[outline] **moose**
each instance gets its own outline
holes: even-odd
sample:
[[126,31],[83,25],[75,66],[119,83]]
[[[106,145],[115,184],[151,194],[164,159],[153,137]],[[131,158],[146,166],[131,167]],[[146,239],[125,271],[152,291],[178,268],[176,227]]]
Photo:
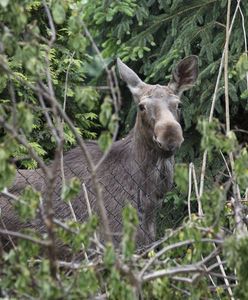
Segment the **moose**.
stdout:
[[[153,85],[143,82],[136,73],[119,59],[116,60],[121,79],[125,82],[130,90],[137,108],[136,122],[134,127],[126,137],[113,143],[112,147],[108,155],[101,165],[97,172],[97,177],[102,190],[102,196],[107,212],[108,219],[115,241],[119,242],[121,238],[122,224],[121,217],[123,207],[129,202],[138,212],[139,222],[137,233],[137,246],[144,246],[156,240],[156,211],[161,205],[161,201],[167,192],[172,188],[173,182],[174,155],[184,141],[182,129],[179,123],[179,106],[182,93],[194,85],[198,75],[198,58],[192,55],[185,58],[178,63],[172,73],[172,78],[167,86],[157,84]],[[90,177],[85,158],[82,154],[80,148],[77,147],[64,154],[64,171],[66,179],[77,177],[86,184],[89,195],[89,200],[93,210],[97,213],[95,192]],[[34,219],[22,224],[17,214],[13,208],[13,204],[6,195],[0,195],[1,218],[0,227],[13,231],[19,231],[23,228],[31,227],[42,232],[44,225],[39,213]],[[46,190],[46,180],[41,169],[34,170],[18,170],[14,184],[10,192],[17,195],[29,184],[45,196]],[[66,220],[71,218],[71,213],[67,203],[61,200],[62,181],[58,173],[53,201],[53,207],[56,218]],[[84,222],[88,217],[83,190],[72,202],[73,209],[78,220]],[[92,155],[95,163],[103,156],[96,141],[86,141],[87,148]],[[3,245],[8,243],[8,235],[0,236]]]

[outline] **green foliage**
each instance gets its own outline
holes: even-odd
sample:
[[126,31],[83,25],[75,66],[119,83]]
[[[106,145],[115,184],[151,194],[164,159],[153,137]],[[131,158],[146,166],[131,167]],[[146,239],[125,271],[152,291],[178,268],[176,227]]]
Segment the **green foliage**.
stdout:
[[224,202],[225,204],[226,197],[225,192],[221,186],[210,191],[204,193],[202,199],[204,211],[206,212],[206,221],[209,227],[210,226],[218,226],[220,225],[222,220],[221,218],[221,214],[223,214]]
[[[20,165],[25,168],[28,169],[33,169],[37,168],[38,164],[37,163],[34,159],[30,159],[29,156],[29,154],[27,148],[22,145],[19,144],[13,152],[13,158],[14,156],[17,161],[20,161]],[[36,142],[31,142],[30,141],[29,146],[32,147],[35,151],[40,157],[44,157],[47,153],[41,146],[41,145]]]
[[33,116],[31,112],[26,108],[24,103],[23,102],[19,102],[21,103],[18,103],[17,108],[18,113],[17,115],[16,126],[20,127],[27,133],[31,132],[33,125]]
[[77,87],[75,94],[76,100],[78,104],[80,107],[84,106],[90,111],[94,109],[97,103],[98,98],[99,100],[99,95],[95,89],[91,87]]
[[129,284],[124,280],[123,279],[121,280],[122,277],[118,271],[114,268],[111,271],[109,278],[109,284],[108,288],[109,292],[109,299],[114,300],[119,300],[117,299],[124,300],[130,300],[134,299],[135,295],[131,285]]
[[214,118],[212,122],[208,122],[208,121],[203,119],[199,121],[198,128],[202,135],[201,145],[202,149],[207,150],[211,157],[211,154],[212,156],[214,150],[217,151],[221,151],[224,153],[228,153],[236,148],[237,144],[237,140],[234,132],[230,131],[228,135],[229,136],[224,135],[221,130],[221,126],[218,120]]
[[[211,161],[206,172],[205,189],[201,198],[204,214],[200,218],[197,214],[198,205],[196,192],[192,187],[191,216],[185,206],[189,181],[187,164],[178,164],[175,171],[175,180],[177,188],[168,194],[158,215],[164,221],[158,224],[158,235],[165,238],[164,242],[144,255],[136,256],[134,239],[138,222],[136,211],[130,205],[123,209],[123,237],[120,250],[107,243],[103,249],[95,240],[95,233],[100,227],[96,215],[84,223],[64,219],[64,226],[53,223],[57,243],[66,245],[58,250],[73,259],[69,267],[65,264],[57,268],[57,279],[51,273],[51,261],[47,250],[48,232],[37,233],[27,229],[21,233],[29,239],[19,239],[18,245],[8,252],[0,250],[0,298],[7,299],[90,299],[105,294],[108,299],[137,299],[140,291],[144,299],[229,299],[229,295],[223,287],[225,281],[220,277],[219,264],[215,267],[210,280],[207,274],[207,268],[215,258],[211,258],[200,271],[156,278],[142,284],[134,279],[153,257],[156,261],[147,269],[148,274],[198,264],[218,247],[220,259],[228,262],[227,274],[237,275],[238,285],[236,292],[237,299],[247,299],[247,236],[236,232],[235,212],[229,200],[231,194],[230,181],[237,180],[242,197],[248,185],[248,159],[247,150],[239,145],[248,142],[237,129],[247,126],[248,94],[246,80],[248,68],[247,54],[244,48],[244,31],[242,25],[242,13],[246,22],[248,15],[248,4],[241,0],[241,8],[233,25],[229,48],[229,94],[232,131],[225,136],[224,119],[225,114],[224,99],[224,80],[220,80],[214,113],[216,118],[210,123],[206,119],[210,109],[225,38],[226,11],[227,1],[207,0],[182,1],[160,0],[87,1],[61,0],[45,1],[54,23],[57,38],[53,41],[53,30],[42,1],[28,0],[0,0],[0,112],[0,116],[22,137],[26,137],[28,143],[40,158],[48,161],[53,155],[57,142],[49,127],[45,113],[49,115],[57,131],[58,120],[52,117],[53,106],[44,99],[46,108],[42,107],[39,97],[39,89],[44,88],[41,83],[49,85],[46,71],[50,72],[54,95],[73,122],[77,131],[83,138],[98,139],[100,149],[105,152],[110,146],[119,120],[113,109],[113,102],[109,90],[96,87],[106,85],[104,65],[111,65],[116,57],[120,57],[147,82],[163,84],[169,82],[173,67],[180,58],[190,54],[198,55],[200,64],[199,79],[194,89],[182,97],[182,115],[185,139],[180,155],[180,161],[193,161],[198,175],[202,150],[207,150]],[[14,135],[1,128],[0,135],[0,191],[12,185],[15,174],[14,157],[18,167],[30,169],[37,168],[37,162],[32,159],[24,146],[13,141]],[[18,197],[15,206],[21,222],[28,222],[35,216],[41,201],[39,192],[28,186]],[[78,178],[73,178],[62,187],[61,195],[64,201],[71,201],[82,190]],[[135,107],[129,108],[130,102],[123,102],[123,112],[121,116],[122,128],[131,128],[135,117]],[[230,179],[220,160],[220,150],[226,159],[231,150],[234,154],[234,176]],[[76,139],[66,122],[63,126],[64,150],[69,149],[76,144]],[[94,46],[82,28],[87,27],[103,57],[96,55]],[[212,239],[225,241],[225,250],[223,253],[221,242],[213,244]],[[160,257],[156,257],[159,250],[168,248]],[[91,258],[91,250],[96,246],[97,250]],[[200,274],[192,284],[188,281]],[[232,16],[236,5],[231,5]],[[232,285],[236,283],[236,279],[231,280]],[[183,243],[180,247],[171,247]],[[224,232],[230,235],[227,239]]]
[[235,160],[235,166],[234,164],[235,173],[237,177],[237,181],[241,188],[244,189],[248,186],[248,156],[247,149],[243,148],[240,154]]
[[71,200],[79,194],[81,186],[80,180],[77,178],[72,178],[71,180],[62,187],[62,193],[61,197],[64,201],[68,201],[67,202]]
[[189,181],[188,174],[188,166],[185,164],[177,164],[175,168],[175,181],[179,189],[182,192],[186,193],[188,189],[188,179]]
[[40,197],[41,197],[40,193],[34,190],[31,186],[27,186],[24,190],[15,204],[15,207],[18,212],[18,214],[22,220],[25,220],[32,219],[36,216],[37,212],[40,202]]
[[[54,88],[55,95],[62,105],[66,102],[66,111],[73,119],[75,125],[82,136],[88,138],[96,138],[96,130],[99,126],[97,116],[100,109],[100,96],[96,89],[90,83],[90,76],[85,80],[88,70],[88,66],[94,62],[94,57],[84,51],[89,45],[89,41],[83,36],[81,22],[84,3],[79,2],[73,5],[72,1],[52,1],[50,7],[52,16],[55,22],[56,40],[50,50],[46,41],[51,37],[52,32],[46,14],[40,1],[25,1],[21,3],[15,0],[3,2],[0,14],[0,22],[6,25],[0,29],[1,41],[1,49],[0,60],[14,76],[12,83],[13,92],[9,94],[8,82],[10,78],[1,67],[0,90],[0,97],[2,105],[1,114],[10,117],[12,123],[28,135],[30,143],[37,143],[44,152],[44,155],[50,157],[56,143],[47,124],[37,96],[28,86],[35,83],[37,79],[42,80],[46,78],[46,60],[49,59],[52,84]],[[75,144],[75,139],[65,124],[64,130],[65,142],[65,148],[68,149]],[[28,162],[19,157],[21,166],[32,168],[37,167],[33,162]],[[10,18],[14,22],[9,22]],[[12,100],[13,96],[16,103]]]
[[99,117],[99,119],[102,125],[105,127],[107,126],[110,120],[112,114],[112,110],[111,99],[109,97],[105,97],[103,104],[101,106],[101,111]]
[[170,290],[169,285],[169,279],[167,278],[159,278],[155,280],[154,281],[152,284],[152,292],[153,299],[159,299],[163,300],[168,299],[173,299],[173,294]]
[[135,249],[135,244],[136,228],[138,225],[138,219],[137,212],[130,204],[124,208],[122,213],[123,225],[123,229],[122,248],[122,252],[123,254],[125,259],[130,259],[134,253]]
[[248,58],[246,53],[243,53],[240,57],[236,65],[236,69],[241,79],[244,79],[246,75],[246,74],[248,71]]
[[235,236],[228,238],[225,244],[225,248],[226,254],[228,261],[229,266],[233,268],[235,268],[236,271],[238,276],[239,284],[235,290],[237,299],[246,299],[247,295],[246,290],[247,292],[248,285],[247,281],[248,271],[247,267],[248,261],[248,251],[247,253],[248,247],[248,240],[247,236],[241,236],[243,237]]
[[57,24],[63,24],[64,21],[66,16],[66,12],[64,7],[62,3],[59,2],[61,1],[56,1],[52,7],[52,12],[54,20]]
[[8,150],[10,149],[6,149],[4,144],[0,144],[0,190],[1,190],[6,187],[7,187],[12,184],[15,174],[15,167],[11,164],[9,164],[10,153]]
[[99,146],[102,151],[107,151],[110,147],[112,143],[112,140],[110,132],[107,131],[103,131],[100,136],[98,140],[98,142]]
[[77,223],[79,222],[72,221],[68,221],[67,224],[68,228],[69,226],[69,230],[66,230],[62,228],[58,228],[58,235],[61,240],[67,245],[70,245],[70,248],[75,254],[81,250],[88,247],[90,242],[90,239],[97,228],[98,224],[98,219],[96,216],[92,216],[88,221],[82,224]]
[[99,284],[95,273],[93,268],[91,269],[89,269],[81,270],[78,275],[76,279],[76,284],[75,297],[81,297],[86,299],[95,294],[96,294],[99,289]]
[[102,126],[107,129],[101,133],[98,140],[99,146],[102,151],[106,151],[112,144],[112,138],[111,134],[114,134],[118,121],[118,117],[112,111],[112,102],[111,98],[108,96],[106,97],[105,97],[103,102],[101,106],[101,110],[99,116],[99,120]]
[[[131,67],[150,83],[159,83],[164,84],[169,82],[172,66],[175,62],[186,55],[195,54],[199,56],[200,66],[200,72],[198,81],[194,89],[183,96],[182,118],[185,125],[185,136],[190,138],[190,152],[185,142],[180,151],[180,158],[188,161],[199,154],[199,139],[195,138],[196,134],[192,135],[198,122],[199,116],[205,116],[210,110],[212,96],[214,91],[221,53],[225,39],[225,10],[227,1],[206,0],[196,1],[183,1],[179,0],[173,1],[162,1],[158,0],[150,1],[139,0],[133,1],[112,1],[112,2],[97,0],[90,5],[85,5],[84,18],[94,37],[102,48],[102,53],[105,58],[121,57]],[[239,101],[240,97],[247,98],[247,89],[244,78],[247,62],[247,56],[244,52],[244,38],[242,29],[242,19],[238,15],[233,25],[230,43],[229,62],[230,75],[229,84],[231,107],[231,123],[233,127],[238,126],[240,121],[246,118],[246,115],[240,115],[240,111],[247,110],[247,101]],[[222,104],[224,93],[224,83],[222,79],[217,95],[215,115],[223,122],[225,110]],[[242,9],[245,21],[247,17],[247,3],[242,3]],[[130,14],[124,13],[120,6],[129,6]],[[233,4],[231,15],[233,15],[234,6]],[[127,120],[131,125],[133,120]]]
[[116,256],[114,248],[111,244],[107,244],[105,249],[104,258],[104,264],[108,269],[112,268],[115,264],[116,258]]

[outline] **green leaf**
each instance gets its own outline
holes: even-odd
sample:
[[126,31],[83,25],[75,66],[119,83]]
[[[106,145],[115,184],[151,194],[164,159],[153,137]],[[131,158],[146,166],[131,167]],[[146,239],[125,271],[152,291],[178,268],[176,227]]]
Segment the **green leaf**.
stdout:
[[241,79],[244,79],[246,75],[246,74],[248,71],[248,57],[247,53],[243,53],[239,58],[239,59],[236,65],[236,68],[238,72]]
[[94,110],[95,107],[98,100],[99,96],[98,92],[92,87],[77,87],[76,90],[75,97],[76,95],[76,100],[80,107],[81,105],[86,106],[86,108],[90,111]]
[[19,199],[15,204],[15,208],[16,208],[18,212],[20,217],[24,220],[31,219],[33,219],[37,213],[38,208],[40,203],[40,197],[41,197],[40,193],[35,190],[30,186],[27,186],[20,196]]
[[118,123],[119,119],[116,115],[117,114],[113,114],[111,117],[110,121],[108,125],[108,128],[111,134],[115,134],[114,133],[116,129],[116,127]]
[[114,265],[116,257],[114,256],[116,255],[114,249],[112,245],[108,244],[107,243],[105,250],[104,256],[103,260],[104,258],[104,263],[107,268],[111,268]]
[[246,148],[243,148],[241,152],[236,158],[234,163],[235,175],[237,176],[237,180],[240,187],[244,189],[247,188],[248,184],[248,153]]
[[242,98],[240,99],[248,99],[248,89],[246,90],[242,93],[240,97]]
[[71,180],[62,187],[62,194],[61,196],[64,201],[69,201],[71,200],[79,194],[81,186],[80,180],[77,178],[72,178]]
[[4,188],[10,186],[12,183],[14,179],[16,170],[14,165],[10,164],[9,161],[10,153],[7,148],[4,144],[2,146],[0,143],[0,191]]
[[17,116],[17,125],[25,131],[23,132],[29,133],[32,131],[33,127],[33,115],[31,111],[26,106],[24,102],[19,102],[17,106],[18,111]]
[[128,205],[124,208],[122,212],[123,224],[123,231],[122,248],[122,252],[125,258],[126,259],[130,259],[133,254],[135,250],[136,243],[135,239],[136,231],[138,223],[138,219],[137,212],[135,208],[134,209],[130,203],[129,205]]
[[52,12],[55,23],[60,24],[62,24],[64,22],[66,14],[63,5],[62,5],[58,2],[57,2],[53,5],[52,10]]
[[109,97],[105,97],[103,104],[101,106],[101,111],[99,117],[99,119],[102,125],[105,127],[107,126],[109,122],[111,117],[112,111],[111,99]]
[[188,166],[185,164],[177,164],[175,168],[175,181],[178,187],[182,192],[186,193],[188,189]]
[[[58,233],[59,237],[65,244],[69,245],[72,250],[77,252],[88,246],[90,242],[90,239],[97,228],[99,221],[98,223],[98,218],[94,215],[88,219],[86,222],[82,223],[72,220],[67,220],[66,224],[71,230],[73,232],[71,232],[62,228],[58,228]],[[71,233],[76,231],[76,235]]]
[[98,142],[99,146],[102,151],[107,151],[111,145],[112,143],[112,138],[110,132],[107,131],[103,131],[100,136],[98,140]]
[[6,87],[7,85],[7,79],[8,81],[7,76],[5,76],[1,75],[0,78],[0,92],[1,94]]

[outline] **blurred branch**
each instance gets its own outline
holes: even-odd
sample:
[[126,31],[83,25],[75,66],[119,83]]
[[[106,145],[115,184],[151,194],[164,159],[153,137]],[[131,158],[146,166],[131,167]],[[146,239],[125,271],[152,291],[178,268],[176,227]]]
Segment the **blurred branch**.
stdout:
[[[207,274],[211,271],[211,267],[207,268],[206,268],[205,264],[218,254],[220,249],[216,248],[218,249],[213,250],[209,255],[200,261],[190,265],[181,266],[170,269],[159,270],[143,276],[143,282],[149,281],[158,278],[165,276],[173,277],[174,276],[180,274],[188,274],[197,273],[197,277],[199,276],[198,274]],[[196,278],[192,281],[193,284],[193,282]]]
[[49,9],[47,5],[46,0],[42,0],[43,5],[45,9],[46,14],[48,18],[49,24],[51,31],[51,38],[49,42],[49,47],[51,48],[56,39],[56,32],[52,16],[51,15],[50,9]]
[[[245,22],[244,15],[240,6],[239,7],[239,11],[241,16],[242,22],[242,27],[244,39],[245,53],[245,54],[248,59],[248,53],[247,38],[247,34]],[[247,90],[248,88],[248,72],[246,72],[246,80]],[[239,2],[242,0],[236,0]]]
[[[159,251],[156,254],[156,255],[149,259],[149,260],[146,264],[141,271],[139,276],[142,278],[147,269],[153,264],[156,260],[167,252],[177,248],[190,245],[196,242],[195,240],[186,240],[184,241],[178,242],[167,246],[163,248]],[[210,243],[215,242],[215,240],[211,239],[202,238],[201,241],[201,242],[205,243]],[[224,242],[220,240],[216,241],[221,244]]]
[[29,235],[27,235],[14,231],[7,230],[3,229],[0,228],[0,232],[1,234],[10,236],[19,238],[30,241],[37,244],[48,247],[50,243],[50,241],[45,241],[34,238]]
[[[50,242],[47,246],[47,256],[49,260],[50,266],[50,270],[51,274],[54,279],[58,280],[57,268],[56,245],[56,239],[53,220],[54,215],[53,204],[53,197],[57,176],[56,172],[58,168],[60,156],[63,149],[63,136],[60,135],[59,126],[57,131],[56,128],[53,124],[50,118],[49,113],[47,113],[45,108],[45,115],[49,126],[55,138],[57,145],[55,152],[54,159],[51,168],[51,176],[47,182],[46,180],[46,197],[44,197],[44,212],[42,215],[43,220],[47,230],[48,238]],[[46,3],[46,0],[42,1],[49,22],[49,26],[51,31],[51,37],[49,41],[48,46],[45,57],[46,69],[46,78],[48,86],[48,93],[54,98],[54,92],[51,75],[50,68],[50,64],[49,55],[52,47],[56,39],[56,32],[50,10]],[[52,105],[53,116],[57,122],[58,120],[57,113],[56,109],[54,105]],[[45,106],[43,99],[43,95],[39,93],[38,94],[39,99],[43,107]]]

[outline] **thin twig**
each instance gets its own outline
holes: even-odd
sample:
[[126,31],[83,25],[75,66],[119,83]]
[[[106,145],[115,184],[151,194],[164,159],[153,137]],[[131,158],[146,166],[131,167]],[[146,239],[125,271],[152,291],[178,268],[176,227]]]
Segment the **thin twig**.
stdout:
[[[247,34],[246,29],[244,16],[242,10],[240,6],[239,5],[239,9],[241,17],[242,23],[242,27],[244,39],[245,52],[246,58],[248,57],[248,53],[247,38]],[[247,90],[248,88],[248,73],[246,70],[246,80]],[[240,0],[237,1],[240,2]]]
[[50,242],[51,241],[45,241],[34,238],[28,235],[23,234],[19,232],[7,230],[5,229],[1,229],[0,227],[0,232],[1,234],[15,237],[30,241],[37,244],[44,246],[49,246]]
[[46,0],[42,0],[43,5],[45,9],[47,17],[48,17],[49,25],[49,26],[51,30],[51,38],[49,42],[49,47],[51,48],[56,39],[56,32],[52,16],[51,15],[50,10],[47,5]]
[[188,206],[188,212],[189,220],[191,220],[191,200],[192,184],[192,163],[190,163],[189,166],[189,171],[188,178],[189,176],[188,191],[188,202],[187,200]]
[[[115,110],[115,115],[117,119],[116,125],[112,138],[112,143],[116,140],[119,128],[118,115],[121,102],[121,95],[115,70],[113,67],[110,71],[102,55],[93,38],[87,27],[83,21],[82,20],[82,25],[86,35],[89,39],[92,44],[93,47],[100,60],[107,75],[108,81],[108,85],[109,85],[112,98]],[[96,164],[94,170],[96,172],[108,156],[111,150],[110,146],[105,152],[104,154]]]
[[[75,51],[74,51],[71,56],[70,59],[67,69],[66,74],[65,81],[64,96],[63,109],[64,113],[66,109],[67,95],[68,86],[69,74],[70,68],[73,60],[74,54],[75,56]],[[64,158],[63,151],[61,151],[60,162],[60,166],[62,181],[62,186],[65,186],[65,182],[64,163]],[[77,218],[71,202],[72,201],[68,201],[68,204],[73,218],[75,222],[77,222]],[[59,121],[60,131],[63,138],[64,140],[64,121],[63,119]],[[87,257],[87,255],[85,252],[85,256]]]
[[[186,240],[184,241],[178,242],[171,245],[169,245],[165,247],[156,253],[156,255],[149,259],[147,263],[140,272],[139,276],[142,278],[147,269],[153,264],[156,260],[167,252],[174,249],[185,246],[193,244],[196,241],[192,240]],[[213,239],[204,239],[204,238],[200,241],[210,243],[214,241]],[[222,241],[218,241],[216,242],[221,242],[222,244]]]
[[[226,135],[228,136],[230,132],[230,122],[229,101],[229,95],[228,74],[228,64],[229,44],[229,39],[230,35],[229,31],[230,23],[231,3],[231,0],[228,0],[227,11],[226,32],[226,37],[224,53],[224,80],[225,84],[224,88],[225,92],[225,104],[226,124]],[[234,300],[232,289],[231,289],[229,281],[227,278],[224,278],[224,281],[227,287],[228,287],[227,290],[230,296],[231,300]],[[220,269],[222,274],[226,277],[225,269],[224,268],[222,264],[220,264]],[[220,257],[218,255],[217,258],[218,263],[222,262],[221,261]]]
[[11,236],[12,235],[8,233],[8,230],[3,220],[2,215],[2,211],[0,207],[0,221],[6,233],[11,244],[14,250],[15,248],[16,250],[16,246]]
[[9,192],[7,188],[5,187],[1,192],[0,190],[0,194],[4,195],[5,196],[10,198],[11,200],[18,201],[18,197],[15,195]]
[[196,174],[195,168],[193,162],[192,164],[192,170],[194,185],[195,192],[197,200],[198,206],[198,216],[201,217],[203,216],[203,211],[201,202],[201,198],[199,194],[198,187],[197,179]]
[[[54,215],[53,202],[53,196],[57,177],[56,174],[60,160],[61,153],[63,150],[63,144],[64,140],[61,134],[60,127],[58,125],[58,131],[54,128],[55,135],[57,138],[57,146],[55,152],[54,160],[52,164],[51,169],[52,176],[48,182],[46,183],[47,187],[47,194],[45,200],[45,207],[43,216],[43,220],[47,230],[48,238],[50,242],[47,248],[47,255],[49,260],[50,266],[50,270],[51,274],[54,279],[58,280],[57,267],[58,269],[57,262],[56,251],[55,247],[56,243],[56,239],[53,220]],[[49,23],[49,25],[51,32],[51,38],[48,44],[45,57],[46,69],[46,78],[48,86],[48,92],[51,97],[55,97],[52,80],[50,68],[50,64],[49,55],[52,47],[56,39],[56,32],[53,20],[51,14],[50,10],[46,3],[46,0],[42,0]],[[59,123],[59,119],[55,104],[51,103],[52,110],[55,120],[55,122]],[[56,128],[51,121],[50,126],[54,126]]]

